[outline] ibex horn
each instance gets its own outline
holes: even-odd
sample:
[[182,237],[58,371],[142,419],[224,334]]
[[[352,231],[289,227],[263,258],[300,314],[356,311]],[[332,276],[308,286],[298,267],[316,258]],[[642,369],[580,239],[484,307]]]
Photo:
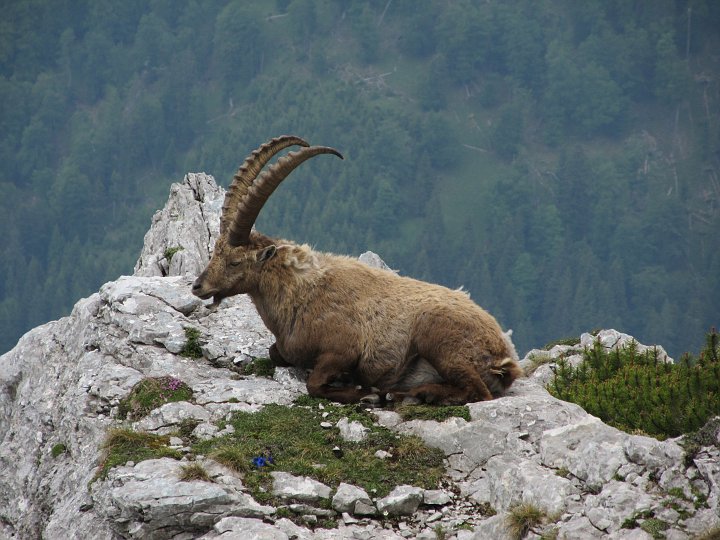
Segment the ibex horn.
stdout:
[[267,170],[260,174],[255,181],[251,183],[239,201],[237,210],[228,231],[228,240],[231,245],[239,246],[248,244],[251,230],[264,204],[277,187],[295,168],[308,159],[319,154],[333,154],[343,159],[342,155],[334,148],[322,146],[313,146],[294,151],[281,158]]
[[239,207],[239,203],[243,200],[249,187],[262,169],[275,154],[289,146],[296,145],[308,147],[309,143],[298,137],[286,135],[271,139],[252,152],[245,160],[236,173],[226,193],[222,209],[220,228],[220,235],[226,234],[229,226],[233,220]]

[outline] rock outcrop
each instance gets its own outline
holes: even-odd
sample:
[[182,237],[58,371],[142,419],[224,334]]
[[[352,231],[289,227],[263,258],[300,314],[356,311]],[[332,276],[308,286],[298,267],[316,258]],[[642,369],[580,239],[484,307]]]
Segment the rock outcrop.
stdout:
[[[104,285],[99,292],[78,302],[69,317],[40,326],[23,336],[14,349],[0,358],[0,538],[174,538],[381,539],[400,538],[510,538],[507,514],[521,504],[531,504],[544,512],[544,522],[527,533],[530,539],[554,531],[558,538],[652,538],[650,531],[680,540],[720,526],[720,475],[718,443],[702,448],[688,463],[679,440],[665,441],[624,433],[602,423],[578,406],[555,399],[544,388],[556,357],[572,358],[595,339],[612,348],[630,337],[608,330],[595,337],[586,335],[577,347],[559,346],[543,354],[545,363],[529,377],[517,381],[505,398],[469,405],[470,420],[404,421],[393,411],[376,411],[377,422],[401,433],[415,434],[446,455],[447,478],[440,490],[426,490],[411,486],[392,486],[391,494],[378,499],[359,487],[343,482],[335,489],[310,479],[275,471],[272,484],[275,496],[287,500],[287,513],[254,500],[240,476],[208,458],[201,461],[213,482],[180,479],[183,462],[165,457],[113,467],[104,479],[97,477],[107,430],[119,426],[118,405],[138,382],[149,377],[175,376],[194,390],[194,402],[167,403],[131,426],[155,434],[172,434],[185,421],[192,420],[197,439],[218,437],[218,422],[234,411],[256,411],[270,403],[289,404],[305,392],[302,372],[279,367],[272,378],[237,375],[236,367],[266,354],[272,339],[246,297],[229,298],[214,312],[189,292],[192,279],[205,266],[217,232],[223,193],[209,176],[196,174],[173,186],[167,206],[154,217],[134,273]],[[181,355],[188,342],[187,327],[196,330],[202,358],[196,359]],[[363,438],[363,428],[344,418],[340,426],[349,438]],[[313,528],[323,519],[335,520],[336,529]],[[291,521],[286,513],[302,517]]]

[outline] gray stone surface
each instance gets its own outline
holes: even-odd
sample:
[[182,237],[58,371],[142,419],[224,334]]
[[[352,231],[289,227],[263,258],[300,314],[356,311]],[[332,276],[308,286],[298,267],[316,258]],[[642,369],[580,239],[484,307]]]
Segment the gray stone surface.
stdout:
[[332,506],[337,512],[342,513],[344,512],[352,514],[356,514],[356,506],[360,505],[361,514],[367,515],[368,511],[362,511],[368,508],[372,508],[374,513],[374,506],[370,498],[365,490],[353,485],[345,483],[340,483],[332,499]]
[[346,417],[339,420],[336,425],[340,432],[341,437],[346,441],[351,442],[359,442],[367,438],[367,436],[369,429],[357,421],[350,421]]
[[184,532],[204,532],[222,518],[228,516],[257,517],[261,518],[275,513],[275,508],[260,505],[239,489],[239,483],[233,480],[229,482],[185,481],[179,480],[183,463],[167,458],[143,461],[132,466],[118,467],[111,470],[106,480],[93,488],[96,512],[106,517],[120,536],[142,539],[159,539],[170,538]]
[[392,516],[412,515],[423,501],[423,494],[424,490],[413,486],[404,485],[395,487],[387,496],[377,500],[377,508],[380,513]]
[[318,502],[322,499],[329,499],[331,495],[332,491],[329,487],[315,480],[308,477],[298,477],[282,471],[275,471],[270,474],[273,478],[273,494],[282,499],[289,499],[312,503]]

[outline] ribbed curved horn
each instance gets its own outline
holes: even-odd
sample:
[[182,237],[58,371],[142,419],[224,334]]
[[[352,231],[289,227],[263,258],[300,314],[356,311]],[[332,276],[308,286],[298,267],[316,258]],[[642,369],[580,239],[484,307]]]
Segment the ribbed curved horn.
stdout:
[[222,210],[220,225],[220,236],[224,235],[235,217],[240,202],[245,196],[249,187],[262,169],[272,157],[280,151],[290,146],[295,145],[309,147],[309,143],[296,136],[285,135],[271,139],[252,152],[245,160],[236,173],[225,195]]
[[228,235],[228,241],[232,246],[247,245],[252,227],[266,201],[282,181],[299,165],[308,159],[319,154],[333,154],[343,159],[342,155],[334,148],[322,146],[313,146],[289,153],[280,159],[267,170],[262,173],[247,189],[239,204],[233,220],[229,226]]

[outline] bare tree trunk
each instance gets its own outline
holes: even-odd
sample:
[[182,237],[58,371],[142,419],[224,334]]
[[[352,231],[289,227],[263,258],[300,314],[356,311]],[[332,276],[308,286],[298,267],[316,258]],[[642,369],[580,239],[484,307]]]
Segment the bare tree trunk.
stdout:
[[687,25],[686,48],[686,62],[689,62],[690,47],[691,41],[691,26],[692,10],[692,6],[688,4],[687,17]]
[[388,0],[386,4],[378,21],[377,26],[380,27],[384,19],[386,13],[388,9],[392,2],[392,0]]

